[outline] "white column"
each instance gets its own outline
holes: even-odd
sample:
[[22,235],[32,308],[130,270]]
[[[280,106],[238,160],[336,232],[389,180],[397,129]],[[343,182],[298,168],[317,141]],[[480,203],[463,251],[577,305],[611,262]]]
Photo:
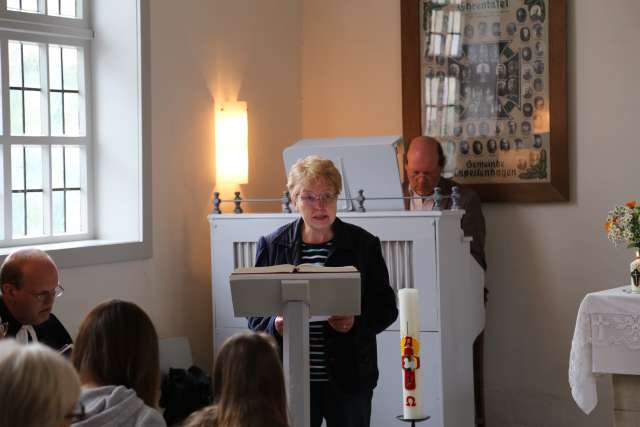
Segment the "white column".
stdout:
[[[308,323],[309,315],[308,292],[308,281],[283,281],[283,298],[286,302],[284,312],[284,329],[283,344],[284,371],[290,409],[292,417],[292,426],[297,427],[310,427],[310,405],[309,330]],[[301,295],[300,288],[305,289],[305,283],[307,288],[302,294],[306,294],[307,298]],[[304,283],[292,283],[294,282],[306,282]],[[296,287],[295,291],[292,287]]]

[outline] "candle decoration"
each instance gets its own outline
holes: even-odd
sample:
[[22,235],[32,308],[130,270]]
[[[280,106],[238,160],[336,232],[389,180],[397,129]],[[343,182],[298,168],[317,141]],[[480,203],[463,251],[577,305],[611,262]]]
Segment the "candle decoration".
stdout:
[[419,313],[418,304],[418,289],[399,289],[400,333],[401,359],[403,394],[402,400],[403,408],[403,418],[406,420],[417,420],[423,418],[423,404],[421,392],[421,374],[420,343]]

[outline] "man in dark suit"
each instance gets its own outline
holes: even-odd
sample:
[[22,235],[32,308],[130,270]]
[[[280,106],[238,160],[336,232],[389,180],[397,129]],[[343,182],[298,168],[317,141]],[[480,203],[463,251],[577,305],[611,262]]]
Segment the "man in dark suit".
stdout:
[[[472,189],[461,186],[453,180],[442,177],[441,173],[446,161],[443,150],[439,142],[432,137],[421,136],[413,139],[410,143],[406,153],[405,168],[408,180],[406,188],[406,194],[415,198],[406,201],[405,208],[412,210],[432,210],[434,201],[428,197],[434,194],[434,187],[439,187],[443,196],[451,195],[452,187],[456,186],[460,187],[460,205],[465,211],[461,221],[461,226],[465,235],[473,238],[470,247],[471,254],[485,271],[487,267],[484,250],[485,236],[485,222],[479,197]],[[483,341],[484,331],[475,340],[473,348],[474,382],[476,418],[476,426],[484,426],[483,359]],[[448,209],[451,205],[451,199],[443,199],[442,209]]]
[[51,312],[56,298],[62,295],[64,289],[59,285],[57,267],[51,258],[44,252],[38,249],[22,249],[14,252],[7,257],[0,268],[0,285],[2,292],[0,299],[0,325],[5,335],[15,337],[18,342],[26,343],[31,342],[40,342],[60,351],[64,351],[65,347],[73,341],[62,324]]
[[[440,187],[443,195],[450,195],[453,186],[459,186],[461,190],[461,206],[465,211],[461,225],[465,235],[473,237],[471,244],[471,254],[485,270],[487,266],[484,253],[485,233],[485,223],[481,208],[480,198],[472,189],[461,186],[454,181],[440,176],[446,160],[440,142],[430,137],[420,136],[411,141],[406,154],[405,167],[408,179],[408,184],[405,189],[408,195],[416,197],[415,199],[405,201],[405,208],[412,210],[431,210],[433,206],[433,201],[428,199],[423,200],[418,198],[432,196],[435,187]],[[443,202],[443,209],[449,209],[452,201],[446,198]]]

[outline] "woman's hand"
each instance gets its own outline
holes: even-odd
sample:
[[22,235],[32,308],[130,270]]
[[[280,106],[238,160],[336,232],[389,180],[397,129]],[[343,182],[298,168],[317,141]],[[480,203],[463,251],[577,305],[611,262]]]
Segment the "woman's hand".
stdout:
[[331,316],[328,320],[329,325],[336,331],[341,333],[345,333],[349,332],[352,328],[354,323],[354,316]]

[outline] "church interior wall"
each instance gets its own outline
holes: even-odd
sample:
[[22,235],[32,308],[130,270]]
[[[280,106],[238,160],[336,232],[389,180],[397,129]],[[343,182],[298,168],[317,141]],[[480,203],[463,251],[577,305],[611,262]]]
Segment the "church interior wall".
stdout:
[[[245,196],[277,195],[283,190],[285,177],[280,152],[301,137],[401,134],[400,15],[397,1],[279,0],[276,8],[268,1],[191,1],[188,8],[175,8],[175,1],[153,0],[151,7],[151,34],[153,257],[147,260],[63,270],[61,280],[67,290],[54,309],[73,334],[87,309],[108,297],[134,300],[150,313],[162,337],[189,335],[196,363],[209,368],[212,355],[209,228],[205,217],[211,209],[210,196],[216,186],[212,124],[214,99],[236,98],[249,104],[250,182],[240,187]],[[567,59],[571,198],[569,202],[549,204],[486,204],[489,302],[487,310],[485,369],[487,420],[489,426],[601,426],[611,424],[611,380],[606,376],[599,379],[599,405],[589,418],[580,412],[571,398],[567,377],[570,344],[579,303],[586,293],[625,284],[631,251],[614,247],[606,240],[603,223],[611,206],[638,197],[638,125],[640,90],[635,79],[640,63],[634,44],[640,37],[640,4],[634,0],[603,2],[596,0],[569,0],[567,19],[568,55]]]

